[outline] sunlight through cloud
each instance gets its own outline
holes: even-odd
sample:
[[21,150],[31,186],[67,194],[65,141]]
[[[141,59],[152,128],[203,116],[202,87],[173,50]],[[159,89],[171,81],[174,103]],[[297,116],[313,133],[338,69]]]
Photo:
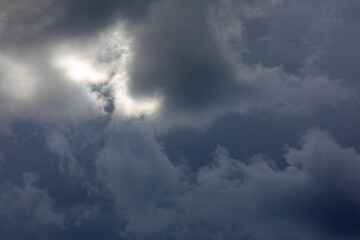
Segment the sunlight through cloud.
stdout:
[[85,61],[75,55],[67,55],[57,58],[56,60],[56,65],[60,68],[65,71],[66,75],[71,79],[76,81],[92,83],[98,83],[102,82],[106,80],[106,74],[98,70],[88,62]]
[[159,108],[161,104],[161,98],[159,97],[148,99],[136,99],[130,95],[128,88],[129,80],[128,69],[131,63],[132,55],[132,43],[131,39],[126,32],[121,24],[116,24],[102,33],[89,44],[83,46],[79,44],[72,44],[68,43],[60,46],[55,50],[53,61],[54,66],[58,69],[70,80],[87,85],[90,91],[94,91],[90,86],[94,84],[103,84],[101,88],[110,90],[114,99],[115,113],[121,116],[130,117],[136,117],[153,115]]

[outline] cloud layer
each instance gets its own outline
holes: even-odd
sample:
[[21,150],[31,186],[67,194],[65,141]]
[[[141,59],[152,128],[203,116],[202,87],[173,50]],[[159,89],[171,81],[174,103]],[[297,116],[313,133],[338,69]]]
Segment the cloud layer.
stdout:
[[193,1],[187,0],[79,1],[42,0],[16,1],[0,0],[0,239],[191,239],[358,239],[360,235],[360,196],[356,190],[360,183],[359,100],[358,70],[360,23],[358,1],[332,1],[263,0],[241,1],[225,0]]

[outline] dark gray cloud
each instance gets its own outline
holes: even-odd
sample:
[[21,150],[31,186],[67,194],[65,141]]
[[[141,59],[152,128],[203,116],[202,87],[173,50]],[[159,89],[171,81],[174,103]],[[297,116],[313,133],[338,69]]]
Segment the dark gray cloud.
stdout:
[[172,164],[162,150],[161,146],[154,138],[153,131],[148,127],[146,123],[134,121],[117,124],[109,129],[109,137],[97,160],[97,165],[100,177],[114,196],[116,204],[116,209],[119,213],[119,216],[123,217],[129,222],[127,229],[142,229],[149,231],[158,224],[166,224],[166,212],[163,220],[160,216],[155,220],[154,215],[162,214],[158,210],[159,205],[166,204],[166,199],[171,192],[172,188],[176,188],[178,171]]
[[141,20],[146,14],[147,10],[152,3],[157,1],[131,0],[119,0],[121,1],[111,0],[102,1],[96,0],[86,1],[82,0],[78,1],[40,0],[32,0],[24,2],[17,0],[14,1],[2,0],[0,4],[2,11],[0,17],[0,44],[7,46],[14,46],[14,44],[28,44],[28,40],[35,41],[43,41],[40,39],[47,39],[54,40],[54,37],[59,38],[65,37],[69,38],[85,36],[89,36],[101,30],[118,18],[129,22]]
[[359,103],[357,60],[359,56],[359,5],[357,1],[260,0],[244,1],[222,0],[197,1],[153,0],[116,1],[0,0],[0,239],[257,239],[358,239],[360,235],[360,197],[356,190],[360,182]]
[[57,1],[62,10],[62,14],[55,23],[50,26],[48,30],[51,34],[58,36],[74,37],[75,36],[89,36],[102,30],[116,19],[120,19],[129,23],[140,21],[146,16],[148,8],[158,0],[119,0],[121,1],[113,0],[108,0],[102,1],[96,0],[84,1],[86,0],[75,1],[67,0],[65,1]]
[[[126,158],[129,147],[124,151],[118,150],[116,156],[123,160],[118,160],[120,167],[108,167],[106,173],[110,189],[117,197],[120,205],[119,214],[129,223],[123,234],[126,238],[135,239],[152,236],[156,239],[216,239],[220,238],[235,239],[241,238],[248,239],[274,239],[337,239],[341,238],[356,239],[359,234],[358,229],[360,222],[360,199],[356,191],[359,180],[358,175],[360,160],[359,154],[355,149],[342,147],[326,133],[316,129],[309,131],[302,137],[299,148],[287,148],[285,156],[288,166],[282,170],[277,168],[273,161],[262,155],[253,156],[248,163],[231,158],[225,148],[219,146],[215,153],[214,162],[200,169],[191,177],[180,165],[176,175],[172,170],[163,171],[178,177],[177,180],[171,177],[152,173],[148,167],[146,172],[142,166],[148,160],[139,158]],[[101,155],[99,162],[113,162],[113,154],[116,147],[108,146]],[[138,177],[129,181],[113,180],[130,175],[121,173],[122,169]],[[157,182],[150,194],[145,190],[137,190]],[[149,139],[145,146],[143,141],[138,146],[144,147],[154,140]],[[175,189],[164,188],[169,182]],[[112,173],[111,168],[121,170],[116,174]],[[137,194],[144,194],[148,197],[144,199]],[[125,160],[134,159],[133,163]],[[125,181],[127,186],[121,185]]]
[[[312,107],[321,107],[330,103],[333,107],[345,100],[353,94],[344,89],[338,79],[331,79],[327,75],[313,69],[310,62],[313,52],[307,56],[309,64],[303,64],[301,74],[295,74],[283,68],[280,64],[264,65],[258,60],[254,66],[242,61],[242,54],[248,51],[246,34],[252,26],[247,23],[260,19],[267,20],[272,9],[279,5],[282,1],[264,1],[239,3],[231,1],[207,1],[194,4],[189,1],[163,1],[150,7],[147,21],[134,29],[134,54],[130,69],[130,92],[139,98],[163,95],[163,100],[162,114],[166,116],[166,120],[161,122],[161,127],[171,124],[197,126],[207,124],[218,117],[228,112],[236,112],[247,113],[255,111],[270,111],[292,113],[301,113],[311,111]],[[322,35],[321,31],[314,28],[314,35]],[[193,115],[197,116],[198,121],[192,122]],[[289,31],[280,26],[285,35]],[[295,61],[302,57],[295,56]],[[313,91],[310,95],[303,93]],[[309,42],[314,40],[309,36]],[[321,30],[325,26],[318,26]],[[308,51],[315,51],[314,47]],[[336,24],[338,19],[333,19]]]
[[355,1],[344,2],[340,1],[317,1],[316,3],[308,1],[288,1],[274,9],[272,13],[266,18],[258,18],[249,20],[246,32],[246,39],[248,51],[244,53],[244,60],[251,63],[262,62],[266,67],[283,66],[285,71],[290,72],[301,72],[305,66],[310,64],[312,68],[334,77],[344,79],[349,83],[356,84],[359,75],[356,68],[352,65],[357,60],[359,47],[358,32],[354,29],[359,21],[359,15],[355,13],[359,12],[359,3]]
[[235,76],[234,70],[223,56],[219,46],[211,32],[207,17],[209,5],[202,1],[195,3],[188,1],[168,1],[164,3],[154,6],[147,22],[140,28],[135,45],[135,53],[131,76],[131,88],[133,93],[154,95],[160,90],[165,96],[166,104],[169,108],[173,107],[186,110],[198,111],[213,105],[220,105],[232,99],[234,94],[240,91],[242,87],[234,82]]
[[7,191],[3,192],[2,191],[0,203],[1,209],[0,213],[2,222],[1,227],[3,231],[11,230],[16,231],[32,230],[37,231],[45,226],[54,225],[59,227],[63,227],[63,217],[56,212],[54,208],[54,202],[48,194],[46,190],[38,188],[36,185],[36,175],[31,173],[24,173],[23,175],[24,183],[22,187],[13,186],[9,186]]
[[[303,137],[300,149],[289,149],[286,155],[286,159],[289,165],[285,170],[275,170],[271,162],[261,157],[255,157],[249,165],[231,159],[222,147],[217,150],[216,161],[213,166],[202,169],[198,174],[198,188],[184,198],[186,206],[190,208],[188,212],[193,221],[203,221],[205,228],[216,229],[215,225],[223,227],[219,234],[231,234],[232,230],[236,234],[247,236],[251,239],[262,239],[266,238],[275,239],[285,239],[352,238],[358,237],[359,211],[359,200],[355,191],[357,183],[357,173],[359,166],[359,155],[355,150],[342,148],[326,134],[317,130],[312,130]],[[200,228],[200,234],[205,234],[204,239],[206,238],[207,231]],[[198,199],[202,199],[201,208],[197,207]]]
[[20,42],[30,37],[34,37],[35,35],[40,33],[50,25],[56,21],[59,16],[61,12],[58,5],[55,0],[41,0],[19,1],[17,0],[13,1],[3,0],[0,2],[0,6],[2,10],[0,16],[0,44],[7,43]]
[[[195,183],[173,200],[176,201],[177,211],[173,212],[168,211],[168,226],[162,232],[153,227],[153,234],[160,236],[165,232],[164,239],[172,238],[177,239],[187,238],[192,239],[297,239],[356,239],[359,235],[358,229],[360,222],[360,199],[356,191],[359,180],[358,174],[360,161],[359,154],[352,148],[342,148],[328,134],[318,130],[310,130],[302,139],[299,149],[289,148],[285,156],[288,164],[284,170],[277,169],[273,162],[264,156],[254,156],[248,164],[231,158],[224,147],[218,147],[215,154],[215,160],[212,164],[197,171]],[[135,236],[142,233],[143,228],[131,230]]]

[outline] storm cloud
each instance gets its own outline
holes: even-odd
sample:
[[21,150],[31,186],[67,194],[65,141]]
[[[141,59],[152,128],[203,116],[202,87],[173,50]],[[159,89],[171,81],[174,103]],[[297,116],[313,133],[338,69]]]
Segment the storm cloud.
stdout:
[[360,6],[358,1],[235,0],[153,0],[91,1],[28,0],[0,0],[0,239],[202,239],[358,239],[360,235],[360,196],[356,190],[360,183],[359,96]]

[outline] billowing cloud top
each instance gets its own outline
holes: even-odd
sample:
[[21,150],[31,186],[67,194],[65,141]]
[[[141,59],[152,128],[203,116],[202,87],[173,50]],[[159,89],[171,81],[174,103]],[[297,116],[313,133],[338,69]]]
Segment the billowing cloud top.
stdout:
[[251,240],[280,239],[360,239],[360,196],[356,188],[360,183],[360,110],[359,106],[360,8],[360,1],[322,0],[252,0],[246,1],[224,0],[158,0],[90,1],[30,0],[0,0],[0,239],[167,239],[247,239]]

